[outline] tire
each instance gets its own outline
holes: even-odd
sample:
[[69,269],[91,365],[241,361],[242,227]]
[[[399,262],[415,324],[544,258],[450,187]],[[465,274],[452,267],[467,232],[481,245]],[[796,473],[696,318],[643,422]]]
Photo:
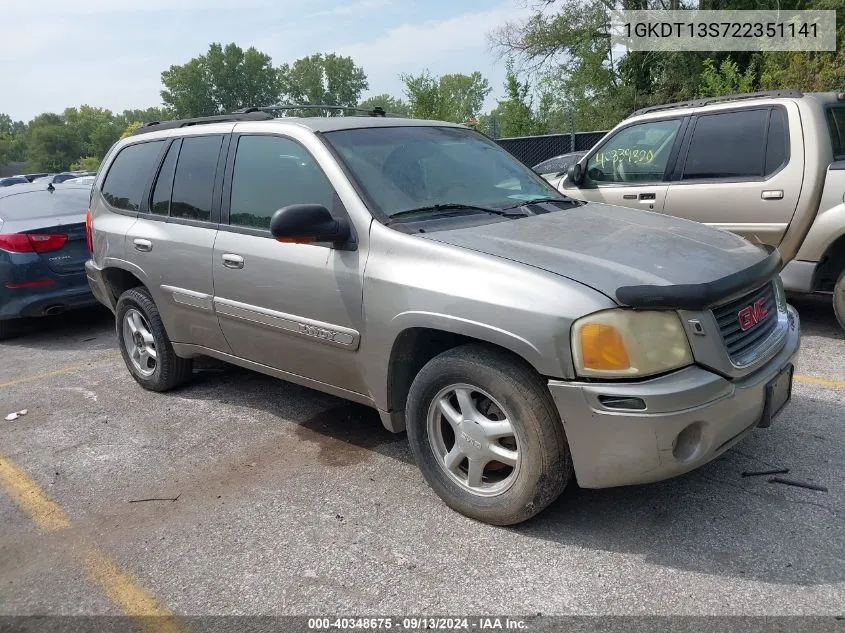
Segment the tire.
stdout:
[[845,330],[845,270],[842,271],[834,287],[833,294],[833,306],[835,314],[840,326]]
[[[127,367],[135,380],[145,389],[158,392],[168,391],[186,382],[192,376],[193,360],[180,358],[176,355],[162,322],[157,307],[146,288],[137,287],[126,291],[119,298],[116,309],[116,328],[120,350]],[[143,350],[137,358],[134,352],[140,350],[143,341]],[[154,359],[150,353],[151,348],[155,355]]]
[[[573,475],[571,458],[562,423],[547,387],[533,369],[506,352],[479,344],[469,344],[443,352],[424,366],[411,385],[406,410],[407,429],[411,450],[426,481],[450,508],[476,520],[496,525],[511,525],[527,520],[547,507],[563,492]],[[504,462],[491,461],[485,466],[476,466],[472,475],[473,461],[481,465],[493,455],[508,457]],[[450,405],[451,423],[440,404],[443,399]],[[502,418],[509,421],[510,433],[502,422]]]

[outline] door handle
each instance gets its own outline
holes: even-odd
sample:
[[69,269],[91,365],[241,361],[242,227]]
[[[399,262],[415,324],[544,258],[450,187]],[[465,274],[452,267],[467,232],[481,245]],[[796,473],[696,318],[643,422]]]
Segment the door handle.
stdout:
[[784,198],[784,190],[765,190],[761,192],[761,198],[764,200],[780,200]]
[[224,266],[231,269],[242,269],[244,266],[244,257],[234,254],[222,254],[222,261]]
[[654,193],[640,193],[638,197],[639,200],[642,201],[648,202],[652,202],[656,201],[656,194]]
[[152,241],[145,239],[137,238],[133,240],[134,247],[137,251],[144,252],[150,252],[153,247]]

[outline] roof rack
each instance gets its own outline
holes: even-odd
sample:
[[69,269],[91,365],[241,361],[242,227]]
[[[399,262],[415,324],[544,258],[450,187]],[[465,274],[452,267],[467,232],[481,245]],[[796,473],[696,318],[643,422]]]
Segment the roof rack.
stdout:
[[[136,135],[162,130],[175,129],[197,125],[221,122],[260,121],[274,120],[276,113],[284,112],[310,110],[331,111],[339,111],[343,113],[352,112],[373,117],[385,117],[389,115],[380,107],[369,109],[345,106],[301,104],[299,105],[278,105],[262,107],[248,107],[237,110],[229,114],[217,115],[178,120],[146,122],[131,134]],[[390,114],[389,116],[407,118],[397,114]]]
[[[367,109],[355,107],[335,105],[311,104],[285,104],[260,107],[249,107],[234,111],[237,114],[254,113],[259,112],[272,113],[307,110],[332,111],[339,111],[343,113],[351,112],[374,117],[385,117],[389,115],[384,109],[378,106],[371,109]],[[390,114],[390,116],[402,116],[397,114]]]
[[161,130],[182,128],[197,125],[221,122],[254,121],[271,120],[274,118],[271,114],[263,112],[254,112],[238,112],[230,114],[218,115],[179,120],[160,121],[156,121],[145,123],[133,132],[133,135],[142,134]]
[[795,90],[772,90],[715,97],[711,97],[648,107],[637,110],[630,115],[630,117],[637,116],[648,113],[681,108],[694,108],[715,103],[735,101],[767,97],[792,98],[799,98],[804,96],[803,92]]

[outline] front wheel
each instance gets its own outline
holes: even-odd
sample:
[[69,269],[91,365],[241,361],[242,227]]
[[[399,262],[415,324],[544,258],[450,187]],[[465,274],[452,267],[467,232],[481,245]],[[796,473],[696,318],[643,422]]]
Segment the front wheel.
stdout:
[[833,294],[833,306],[836,317],[841,327],[845,330],[845,271],[843,271],[839,277],[837,282],[834,287]]
[[153,391],[167,391],[185,382],[192,375],[192,360],[180,358],[176,355],[162,323],[158,309],[146,288],[133,288],[123,293],[118,301],[116,309],[116,327],[120,349],[127,367],[135,380],[144,388]]
[[472,344],[447,351],[431,360],[416,377],[409,392],[406,414],[409,440],[413,454],[427,482],[449,507],[471,518],[497,525],[508,525],[522,522],[544,509],[562,493],[572,477],[571,459],[562,424],[547,387],[535,372],[518,359],[493,348]]

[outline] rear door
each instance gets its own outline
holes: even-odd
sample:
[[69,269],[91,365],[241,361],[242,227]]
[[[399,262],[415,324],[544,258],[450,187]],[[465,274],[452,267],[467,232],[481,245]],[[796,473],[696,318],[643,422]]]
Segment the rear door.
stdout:
[[779,245],[796,209],[803,181],[804,163],[804,146],[797,106],[792,102],[782,104],[726,109],[696,114],[691,121],[667,195],[664,212],[734,232],[756,243]]
[[173,342],[191,344],[225,352],[230,351],[213,310],[212,256],[220,210],[220,193],[228,134],[216,133],[171,139],[164,149],[155,180],[144,196],[136,221],[126,234],[126,257],[144,271],[168,334]]
[[639,122],[619,128],[600,145],[590,151],[584,164],[585,176],[580,186],[574,186],[565,179],[560,183],[560,191],[573,198],[654,211],[663,210],[668,187],[667,178],[676,156],[687,117],[676,117]]

